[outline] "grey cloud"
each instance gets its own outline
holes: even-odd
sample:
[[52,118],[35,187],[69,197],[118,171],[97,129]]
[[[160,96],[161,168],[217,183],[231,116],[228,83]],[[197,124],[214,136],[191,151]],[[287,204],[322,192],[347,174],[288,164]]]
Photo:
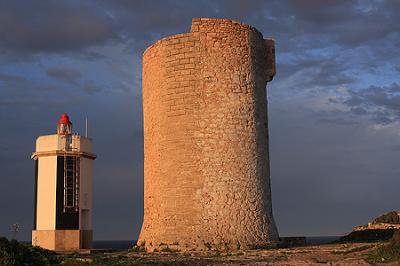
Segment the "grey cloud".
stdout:
[[87,61],[91,61],[104,59],[107,57],[102,54],[97,52],[96,52],[88,50],[84,50],[82,51],[78,55],[74,54],[70,55],[73,56],[77,56],[77,58]]
[[[361,97],[357,95],[353,94],[352,95],[349,99],[346,99],[343,103],[349,106],[358,106],[364,103],[364,99]],[[338,101],[336,100],[335,100],[336,102]],[[333,100],[332,101],[333,103]]]
[[234,19],[246,19],[253,15],[261,15],[263,10],[268,6],[268,1],[256,0],[246,1],[246,5],[240,0],[226,0],[208,1],[204,0],[196,1],[178,1],[172,0],[158,1],[156,5],[151,1],[131,1],[127,0],[115,1],[111,1],[101,0],[103,7],[109,11],[109,15],[122,27],[119,29],[126,33],[134,34],[143,33],[155,33],[159,34],[180,30],[186,30],[190,24],[191,17],[228,17]]
[[95,6],[88,6],[88,4],[80,4],[76,1],[54,1],[50,0],[38,1],[0,1],[0,34],[2,37],[0,41],[0,45],[10,50],[25,52],[52,52],[83,48],[90,45],[99,44],[103,42],[116,37],[107,18],[97,13]]
[[8,110],[14,109],[15,110],[25,110],[29,113],[29,109],[65,108],[67,106],[71,106],[78,105],[84,101],[86,96],[82,96],[79,90],[64,89],[60,84],[42,83],[41,81],[31,80],[25,80],[20,82],[14,82],[11,84],[2,84],[0,81],[0,116],[2,113],[6,114]]
[[[4,99],[0,99],[0,104],[2,108],[17,108],[21,109],[32,108],[38,108],[42,107],[49,108],[55,107],[62,108],[79,104],[82,102],[82,98],[72,95],[64,95],[64,97],[50,97],[52,96],[45,97],[36,95],[32,95],[28,98],[27,96],[23,97],[12,97]],[[0,107],[0,112],[4,112],[3,111]]]
[[389,110],[400,111],[400,96],[396,93],[399,89],[399,85],[396,83],[391,84],[393,85],[380,87],[376,86],[371,86],[366,89],[356,91],[352,91],[351,94],[350,102],[353,102],[359,105],[375,106],[382,107]]
[[318,65],[314,66],[315,70],[315,75],[311,77],[310,83],[314,85],[321,86],[325,86],[340,85],[352,83],[354,80],[354,78],[345,73],[346,67],[332,59],[330,60],[325,60]]
[[355,78],[346,73],[348,67],[345,63],[334,57],[314,56],[303,56],[289,63],[280,63],[278,66],[278,71],[277,76],[282,77],[289,78],[301,72],[302,79],[300,79],[297,85],[297,88],[309,88],[318,86],[326,88],[328,86],[336,86],[354,83]]
[[[4,37],[0,41],[0,46],[20,52],[48,52],[77,50],[95,45],[101,45],[111,40],[124,43],[140,51],[155,40],[166,35],[187,31],[192,17],[226,17],[243,21],[256,26],[264,33],[277,38],[280,51],[300,49],[304,50],[335,45],[368,45],[375,50],[383,53],[389,49],[378,49],[380,45],[373,45],[391,34],[398,33],[399,18],[395,13],[397,4],[390,1],[376,1],[363,5],[356,1],[273,1],[256,0],[243,2],[238,0],[200,1],[130,1],[126,0],[116,1],[103,0],[97,1],[87,1],[83,4],[79,1],[57,1],[47,0],[35,2],[17,0],[0,2],[0,34]],[[350,78],[345,76],[343,82],[347,82]],[[386,53],[377,56],[390,56]]]
[[322,1],[314,0],[310,1],[281,1],[282,11],[276,15],[294,15],[294,23],[301,27],[301,32],[314,33],[324,36],[341,45],[364,45],[368,42],[378,41],[389,35],[398,33],[398,24],[400,20],[396,13],[398,9],[397,4],[392,1],[373,1],[369,3],[354,1]]
[[97,84],[92,81],[89,81],[83,84],[85,85],[82,86],[82,90],[89,94],[93,94],[94,93],[99,92],[101,91],[101,87],[97,85]]
[[360,107],[354,107],[356,108],[351,108],[351,110],[354,114],[359,115],[364,115],[368,113],[364,108]]
[[[388,153],[394,145],[399,143],[395,138],[387,137],[386,132],[379,132],[368,130],[369,124],[362,123],[357,117],[346,112],[304,113],[304,109],[299,109],[287,102],[286,108],[288,112],[284,115],[271,109],[270,114],[270,146],[272,189],[274,212],[280,230],[288,235],[326,235],[350,232],[352,226],[363,224],[380,213],[392,208],[396,209],[396,193],[392,183],[398,183],[395,171],[391,172],[387,169],[396,169],[396,157]],[[294,227],[290,219],[293,217],[302,217]],[[319,224],[324,224],[324,229],[320,231]],[[288,129],[295,126],[296,130]],[[314,224],[309,227],[304,224]],[[352,120],[359,122],[352,124]]]
[[392,147],[392,151],[398,152],[399,150],[400,152],[400,145],[395,145]]
[[284,2],[286,12],[292,13],[300,20],[308,23],[311,25],[316,25],[320,24],[329,25],[334,25],[341,21],[351,19],[351,13],[354,9],[355,5],[354,1],[338,0],[320,1],[316,0],[302,1],[288,1]]
[[255,16],[262,16],[260,10],[264,10],[269,7],[268,1],[258,0],[247,1],[244,5],[242,0],[224,0],[222,1],[214,1],[218,6],[218,12],[240,20]]
[[46,70],[47,75],[49,76],[68,83],[73,83],[82,78],[82,75],[80,71],[76,69],[71,68],[59,67],[54,67]]
[[349,91],[349,97],[345,98],[341,101],[335,100],[330,102],[334,103],[343,104],[349,107],[351,112],[357,115],[370,115],[373,122],[379,124],[389,124],[395,121],[395,117],[400,119],[400,87],[398,83],[393,83],[388,86],[372,86],[362,89]]
[[78,70],[73,68],[61,67],[54,67],[46,70],[47,75],[63,82],[68,83],[80,88],[83,91],[88,94],[92,94],[102,91],[101,86],[100,86],[93,81],[94,80],[84,81],[82,85],[80,82],[83,77],[82,73]]
[[400,85],[396,83],[393,83],[388,87],[390,92],[395,93],[400,93]]
[[372,121],[376,123],[376,124],[385,125],[389,124],[393,122],[394,122],[394,120],[389,118],[388,116],[382,115],[375,115],[372,119]]
[[317,58],[313,57],[309,58],[305,57],[301,57],[296,60],[293,61],[295,62],[285,63],[283,62],[278,65],[279,69],[279,70],[278,74],[287,77],[290,75],[296,74],[299,71],[313,67],[321,64],[326,60],[322,58]]
[[22,82],[27,80],[22,76],[12,75],[11,75],[0,73],[0,81],[7,82]]
[[336,125],[347,126],[359,124],[355,121],[353,121],[340,117],[336,117],[338,118],[324,118],[316,120],[316,124],[329,124]]

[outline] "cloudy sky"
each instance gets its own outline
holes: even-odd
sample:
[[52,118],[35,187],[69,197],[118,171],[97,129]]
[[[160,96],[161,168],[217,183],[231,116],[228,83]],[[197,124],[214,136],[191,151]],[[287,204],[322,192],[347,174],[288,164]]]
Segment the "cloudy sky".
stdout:
[[0,0],[0,235],[10,236],[10,225],[17,222],[22,226],[18,239],[29,239],[33,221],[34,179],[34,163],[29,159],[37,136],[54,133],[59,116],[64,112],[70,114],[75,130],[83,133],[85,116],[89,118],[96,154],[94,181],[94,239],[136,239],[142,222],[143,200],[143,154],[141,98],[141,57],[144,49],[161,37],[189,31],[192,17],[214,17],[235,19],[254,26],[266,37],[276,38],[277,75],[268,86],[270,129],[271,173],[274,213],[281,236],[309,235],[333,235],[342,234],[384,212],[399,208],[400,166],[400,56],[400,1],[367,0],[363,1],[335,0],[275,1],[247,0],[187,1],[81,0],[49,1]]

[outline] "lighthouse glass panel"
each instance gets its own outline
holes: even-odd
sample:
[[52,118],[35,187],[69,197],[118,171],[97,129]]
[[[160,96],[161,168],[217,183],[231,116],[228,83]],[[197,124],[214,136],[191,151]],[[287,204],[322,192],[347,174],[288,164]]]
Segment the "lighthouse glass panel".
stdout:
[[64,177],[64,197],[63,208],[64,212],[78,211],[79,207],[79,203],[78,205],[79,199],[79,164],[80,162],[78,157],[72,156],[66,156],[65,160]]
[[72,128],[71,124],[59,124],[57,127],[57,134],[64,135],[68,134],[72,134]]

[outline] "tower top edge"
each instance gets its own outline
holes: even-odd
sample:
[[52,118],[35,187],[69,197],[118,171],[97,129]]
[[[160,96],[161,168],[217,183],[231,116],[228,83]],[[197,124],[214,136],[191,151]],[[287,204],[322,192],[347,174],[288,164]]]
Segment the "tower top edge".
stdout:
[[[226,24],[236,25],[245,29],[247,29],[254,32],[258,34],[263,38],[264,38],[262,33],[256,28],[247,24],[243,23],[239,21],[223,18],[192,18],[191,25],[191,29],[189,32],[177,34],[166,36],[160,39],[159,39],[146,48],[143,53],[143,56],[151,49],[164,43],[174,39],[188,37],[197,32],[202,32],[200,31],[195,29],[196,26],[207,24],[212,24],[216,25],[221,24],[221,25]],[[269,40],[275,40],[272,38],[265,38]]]
[[229,24],[236,25],[253,30],[261,34],[261,32],[256,28],[250,25],[237,20],[235,20],[224,18],[192,18],[192,27],[194,23],[195,24],[207,24],[211,23],[216,24]]

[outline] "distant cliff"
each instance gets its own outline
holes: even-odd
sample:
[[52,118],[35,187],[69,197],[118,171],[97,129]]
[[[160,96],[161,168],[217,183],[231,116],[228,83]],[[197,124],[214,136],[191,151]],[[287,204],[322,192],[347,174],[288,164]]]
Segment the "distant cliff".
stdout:
[[354,227],[353,230],[354,231],[375,230],[380,229],[384,230],[389,229],[400,229],[400,212],[396,211],[392,211],[387,213],[386,213],[376,218],[370,223],[366,225]]
[[394,233],[400,230],[400,212],[396,211],[392,211],[379,216],[371,222],[365,225],[354,227],[351,233],[339,239],[338,242],[368,242],[385,241],[391,239]]

